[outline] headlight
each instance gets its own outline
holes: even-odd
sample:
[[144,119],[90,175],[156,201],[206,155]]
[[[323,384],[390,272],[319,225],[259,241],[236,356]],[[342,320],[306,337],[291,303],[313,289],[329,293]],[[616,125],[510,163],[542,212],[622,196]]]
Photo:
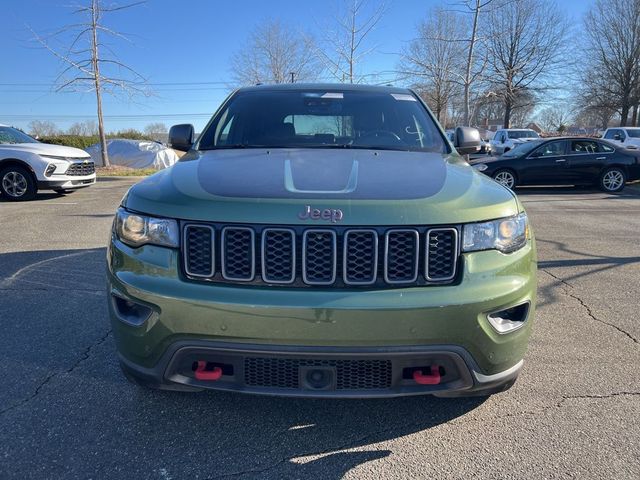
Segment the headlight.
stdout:
[[468,224],[463,226],[463,251],[467,252],[494,249],[496,249],[504,253],[509,253],[521,248],[525,245],[529,235],[527,214],[524,212],[516,216],[480,223]]
[[151,217],[129,212],[122,208],[119,208],[116,214],[114,226],[115,232],[118,238],[125,243],[131,246],[136,247],[146,244],[151,244],[170,247],[179,247],[179,233],[177,221],[169,219]]
[[487,170],[488,166],[485,164],[477,164],[472,167],[481,172]]

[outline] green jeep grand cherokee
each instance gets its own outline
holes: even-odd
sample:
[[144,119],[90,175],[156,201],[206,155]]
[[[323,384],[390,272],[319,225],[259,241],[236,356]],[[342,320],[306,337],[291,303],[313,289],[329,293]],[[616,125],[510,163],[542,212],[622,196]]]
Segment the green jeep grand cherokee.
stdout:
[[446,396],[489,394],[510,388],[521,369],[533,318],[536,290],[536,247],[523,207],[513,193],[470,167],[458,154],[475,150],[480,141],[474,129],[457,129],[457,153],[423,102],[410,90],[387,87],[294,84],[243,88],[233,93],[222,105],[194,144],[191,125],[177,125],[171,129],[170,144],[188,151],[179,163],[131,187],[117,212],[108,253],[108,287],[109,309],[122,367],[129,380],[151,387],[178,390],[214,389],[276,395],[346,397],[378,397],[423,394]]

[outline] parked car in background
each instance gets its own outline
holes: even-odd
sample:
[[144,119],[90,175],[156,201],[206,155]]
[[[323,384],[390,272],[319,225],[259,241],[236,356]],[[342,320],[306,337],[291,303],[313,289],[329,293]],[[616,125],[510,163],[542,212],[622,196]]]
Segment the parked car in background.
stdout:
[[60,194],[71,193],[77,189],[89,186],[95,183],[96,179],[94,163],[88,153],[80,149],[64,146],[41,143],[23,132],[14,128],[0,124],[0,192],[5,199],[12,201],[30,200],[34,198],[38,190],[53,190]]
[[480,149],[479,153],[482,154],[487,154],[487,155],[492,153],[492,150],[490,140],[483,138],[481,138],[481,142]]
[[493,178],[499,183],[511,189],[524,185],[597,185],[605,192],[619,192],[625,187],[625,182],[640,179],[640,153],[618,148],[613,144],[606,141],[583,137],[565,137],[532,141],[504,154],[497,158],[474,162],[473,167]]
[[492,153],[495,155],[500,155],[514,149],[517,146],[530,141],[540,139],[538,133],[530,129],[501,129],[496,132],[490,143]]
[[640,148],[640,127],[618,127],[616,128],[610,128],[605,131],[603,135],[603,138],[610,141],[615,144],[623,146],[626,148]]
[[[138,169],[151,168],[158,170],[169,167],[176,163],[179,158],[175,151],[158,142],[150,140],[110,139],[107,142],[107,151],[111,166],[121,166]],[[90,154],[96,165],[103,166],[103,162],[101,150],[101,143],[90,146],[85,150]]]

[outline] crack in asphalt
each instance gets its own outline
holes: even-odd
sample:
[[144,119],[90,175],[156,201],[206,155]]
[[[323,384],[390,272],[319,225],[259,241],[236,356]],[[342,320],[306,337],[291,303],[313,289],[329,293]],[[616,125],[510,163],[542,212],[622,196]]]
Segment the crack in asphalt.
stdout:
[[585,399],[589,400],[608,399],[617,397],[622,396],[640,396],[640,392],[633,392],[623,391],[621,392],[615,392],[607,394],[597,395],[599,394],[585,395],[563,396],[562,395],[562,399],[555,405],[558,407],[562,407],[562,404],[569,400],[578,400]]
[[76,288],[70,289],[62,287],[58,288],[54,287],[55,288],[0,288],[0,292],[8,291],[7,292],[13,291],[24,292],[56,292],[62,290],[64,290],[69,293],[75,293],[73,292],[84,293],[90,293],[100,295],[105,295],[106,293],[104,289],[86,289]]
[[70,374],[83,362],[89,359],[92,350],[105,342],[112,332],[110,328],[106,333],[93,343],[84,349],[80,358],[73,363],[71,367],[66,370],[51,372],[40,382],[32,394],[16,403],[0,411],[0,415],[7,413],[28,403],[38,396],[43,387],[47,385],[53,378],[63,374]]
[[640,341],[628,332],[620,327],[597,317],[589,306],[584,300],[574,293],[572,293],[569,289],[573,289],[572,285],[545,269],[539,269],[543,272],[560,282],[568,288],[560,288],[565,295],[578,301],[590,318],[600,323],[613,328],[626,336],[636,344],[640,344]]

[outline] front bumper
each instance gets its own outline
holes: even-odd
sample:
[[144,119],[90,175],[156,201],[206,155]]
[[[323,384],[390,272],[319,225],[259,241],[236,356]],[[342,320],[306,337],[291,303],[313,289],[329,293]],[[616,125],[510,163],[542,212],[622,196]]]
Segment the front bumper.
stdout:
[[[189,282],[180,277],[178,251],[149,245],[133,249],[113,238],[108,251],[108,286],[110,299],[114,295],[149,307],[152,313],[139,327],[122,322],[113,301],[109,301],[109,310],[122,365],[125,371],[148,384],[165,388],[197,389],[208,388],[280,395],[327,396],[393,396],[429,393],[443,395],[481,391],[512,383],[522,366],[535,309],[536,265],[534,242],[509,255],[488,251],[462,255],[462,283],[455,285],[376,290],[356,289],[304,289],[224,286]],[[245,369],[248,359],[270,362],[293,361],[296,366],[319,365],[337,377],[339,361],[387,361],[389,383],[359,389],[307,389],[300,383],[281,388],[248,382]],[[486,317],[489,313],[526,302],[531,302],[527,320],[521,328],[506,334],[497,333]],[[443,378],[439,385],[417,385],[405,378],[415,368],[435,364],[443,366]],[[218,382],[201,382],[194,378],[192,365],[199,360],[227,366],[227,371]]]
[[[126,374],[135,378],[138,383],[160,389],[191,391],[209,389],[266,395],[298,397],[375,398],[432,394],[437,396],[478,395],[498,392],[509,387],[516,379],[523,365],[523,359],[505,371],[490,375],[481,374],[472,357],[463,348],[452,345],[412,347],[345,348],[337,347],[292,347],[226,343],[195,340],[176,342],[165,352],[158,364],[150,368],[141,367],[120,355],[120,365]],[[420,385],[411,377],[414,370],[422,371],[436,363],[442,373],[441,379],[437,385]],[[198,361],[204,361],[223,369],[222,376],[214,382],[195,378],[194,371]],[[328,376],[322,385],[310,382],[307,378],[316,371]]]
[[82,188],[90,186],[96,183],[96,174],[84,177],[77,177],[79,176],[59,178],[54,180],[38,180],[37,185],[39,190],[68,190]]

